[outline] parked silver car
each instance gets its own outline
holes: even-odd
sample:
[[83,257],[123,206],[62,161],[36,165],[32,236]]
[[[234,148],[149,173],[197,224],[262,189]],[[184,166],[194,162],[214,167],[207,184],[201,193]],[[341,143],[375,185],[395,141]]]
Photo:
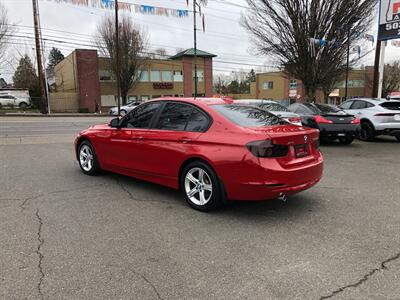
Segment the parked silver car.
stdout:
[[360,98],[347,101],[338,106],[347,113],[354,115],[361,120],[361,126],[360,139],[366,141],[372,140],[379,135],[388,135],[395,136],[399,142],[400,140],[400,101],[392,100],[389,101],[385,99],[374,99]]
[[[124,106],[121,106],[120,111],[121,116],[124,116],[140,104],[141,104],[141,102],[133,101]],[[118,107],[113,107],[109,110],[109,114],[114,116],[118,115]]]
[[16,96],[8,94],[0,94],[0,108],[3,107],[18,107],[22,109],[26,109],[27,107],[31,105],[31,101],[29,97]]
[[272,100],[252,99],[244,99],[240,100],[236,100],[235,103],[256,106],[260,108],[268,111],[272,113],[277,116],[278,116],[295,125],[302,126],[301,117],[297,114],[291,112],[284,106],[277,102]]

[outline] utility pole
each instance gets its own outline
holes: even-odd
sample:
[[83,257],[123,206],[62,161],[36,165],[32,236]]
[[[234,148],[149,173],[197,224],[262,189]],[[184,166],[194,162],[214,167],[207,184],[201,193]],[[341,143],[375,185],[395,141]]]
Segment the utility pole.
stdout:
[[347,55],[346,72],[345,90],[345,101],[347,100],[348,96],[348,88],[349,70],[350,52],[350,43],[351,33],[350,24],[348,24],[348,33],[347,50]]
[[379,67],[379,73],[378,88],[378,92],[377,97],[378,99],[382,98],[383,86],[384,69],[385,65],[384,60],[385,62],[385,57],[386,41],[382,41],[381,44],[381,49]]
[[35,44],[37,60],[38,70],[38,74],[40,83],[41,103],[41,109],[42,113],[46,113],[48,105],[46,96],[44,79],[45,79],[43,68],[42,57],[42,53],[40,39],[39,26],[39,22],[38,5],[37,0],[32,0],[33,10],[34,27],[35,37]]
[[381,46],[382,42],[378,40],[375,53],[374,75],[373,89],[372,96],[373,98],[377,98],[378,96],[379,77],[379,66],[381,54]]
[[196,99],[198,92],[198,85],[197,66],[197,26],[196,22],[197,6],[197,0],[193,0],[193,9],[194,27],[194,69],[195,83],[195,87],[194,96]]
[[118,11],[118,0],[115,0],[115,25],[116,35],[115,33],[116,39],[115,45],[116,49],[116,78],[117,92],[118,112],[118,116],[120,116],[121,105],[120,94],[120,68],[119,49],[119,30]]

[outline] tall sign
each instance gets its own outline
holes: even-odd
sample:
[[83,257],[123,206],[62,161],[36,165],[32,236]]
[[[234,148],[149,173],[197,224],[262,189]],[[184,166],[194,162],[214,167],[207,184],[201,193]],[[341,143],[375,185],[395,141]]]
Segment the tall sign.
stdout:
[[380,0],[380,16],[379,21],[378,40],[382,41],[383,40],[388,40],[393,39],[400,38],[400,0]]

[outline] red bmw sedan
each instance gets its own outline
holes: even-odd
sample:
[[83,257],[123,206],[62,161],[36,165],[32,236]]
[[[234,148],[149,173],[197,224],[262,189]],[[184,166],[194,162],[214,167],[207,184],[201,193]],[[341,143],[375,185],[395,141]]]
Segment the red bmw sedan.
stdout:
[[319,130],[291,125],[282,119],[268,112],[255,107],[232,104],[223,99],[189,98],[161,98],[142,104],[121,119],[113,119],[109,124],[93,126],[79,134],[75,141],[76,156],[82,170],[86,175],[94,175],[101,170],[105,170],[137,178],[181,190],[186,200],[193,208],[203,211],[213,210],[229,200],[250,200],[255,201],[282,198],[306,190],[320,181],[323,171],[323,158],[319,148]]

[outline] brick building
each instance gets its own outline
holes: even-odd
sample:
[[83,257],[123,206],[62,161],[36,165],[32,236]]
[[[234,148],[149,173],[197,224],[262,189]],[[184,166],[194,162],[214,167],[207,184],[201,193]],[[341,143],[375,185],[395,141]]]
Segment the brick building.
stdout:
[[[77,108],[81,111],[93,112],[97,101],[104,109],[117,105],[117,92],[115,79],[109,69],[107,58],[99,57],[96,50],[76,49],[55,67],[55,93],[51,104],[55,107],[64,107],[66,111],[71,111]],[[143,101],[164,96],[180,96],[191,97],[194,93],[194,49],[187,49],[167,59],[149,59],[146,67],[140,70],[140,78],[133,88],[128,93],[128,101]],[[213,93],[212,89],[213,75],[213,59],[215,55],[198,49],[197,54],[198,96],[211,97]],[[70,102],[60,106],[61,101]],[[72,95],[68,98],[64,95]]]
[[[256,74],[256,81],[254,91],[255,92],[254,97],[258,99],[262,99],[285,100],[293,102],[298,101],[304,101],[305,97],[305,90],[301,80],[292,77],[283,72],[280,71],[276,72],[272,72]],[[362,69],[354,69],[349,71],[348,92],[348,98],[365,97],[372,97],[374,67],[366,67]],[[328,103],[338,105],[344,100],[345,94],[345,77],[335,85],[333,90],[328,97]],[[325,97],[322,91],[316,91],[316,100],[319,102],[325,102]]]

